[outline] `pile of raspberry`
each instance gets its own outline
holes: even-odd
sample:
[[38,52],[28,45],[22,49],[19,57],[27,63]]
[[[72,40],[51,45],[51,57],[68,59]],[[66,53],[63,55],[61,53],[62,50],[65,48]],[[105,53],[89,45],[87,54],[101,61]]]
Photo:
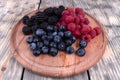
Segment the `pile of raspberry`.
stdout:
[[[56,56],[58,53],[58,51],[64,51],[69,54],[75,53],[79,56],[84,56],[85,54],[85,47],[86,47],[88,42],[96,36],[100,34],[102,31],[101,27],[96,27],[92,29],[91,25],[90,27],[89,25],[90,21],[88,19],[85,15],[85,13],[82,8],[66,8],[63,6],[59,6],[58,8],[54,7],[50,7],[45,9],[43,12],[39,11],[35,13],[36,14],[30,17],[27,15],[24,16],[22,20],[24,25],[25,25],[22,29],[23,34],[26,35],[32,35],[28,37],[26,41],[31,46],[29,46],[32,51],[34,56],[38,56],[41,54],[50,54],[48,55]],[[79,45],[80,46],[78,50],[76,51],[75,51],[73,46],[71,45],[78,39],[80,40]]]

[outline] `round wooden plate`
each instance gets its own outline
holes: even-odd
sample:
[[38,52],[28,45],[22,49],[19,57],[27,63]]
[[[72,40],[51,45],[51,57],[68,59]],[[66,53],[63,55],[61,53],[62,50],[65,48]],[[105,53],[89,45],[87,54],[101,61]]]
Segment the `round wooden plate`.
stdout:
[[[89,42],[86,48],[85,47],[86,53],[86,55],[82,57],[77,56],[75,53],[71,54],[67,54],[61,51],[60,50],[58,55],[54,57],[47,55],[43,55],[43,54],[38,57],[36,57],[32,55],[32,51],[29,48],[29,44],[26,43],[26,38],[29,36],[24,36],[22,32],[22,29],[24,25],[21,20],[15,25],[15,26],[13,30],[12,31],[10,43],[11,43],[11,50],[13,54],[17,61],[23,65],[26,68],[32,71],[42,75],[54,77],[64,77],[77,74],[82,72],[90,68],[98,62],[98,61],[102,56],[105,50],[106,44],[106,35],[103,28],[102,28],[103,30],[101,34],[97,36]],[[92,28],[96,26],[98,26],[102,27],[102,26],[97,20],[87,13],[86,12],[86,17],[90,20],[90,24],[89,24]],[[77,40],[72,46],[77,50],[79,48],[78,43],[79,45],[79,40]],[[37,11],[35,11],[32,12],[27,15],[31,16]],[[41,11],[43,10],[42,8]]]

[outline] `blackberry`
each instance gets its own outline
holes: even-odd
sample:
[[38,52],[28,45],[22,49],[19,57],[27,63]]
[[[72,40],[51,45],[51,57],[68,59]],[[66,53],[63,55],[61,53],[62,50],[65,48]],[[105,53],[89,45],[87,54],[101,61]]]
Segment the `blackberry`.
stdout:
[[28,27],[26,26],[22,28],[22,31],[24,35],[29,35],[33,33],[31,32],[33,32],[31,27]]
[[48,18],[48,23],[52,25],[54,25],[57,21],[58,23],[58,17],[56,16],[51,16],[49,17]]
[[43,22],[40,24],[40,28],[44,29],[45,31],[48,25],[48,23],[47,22]]
[[25,24],[26,26],[28,19],[29,21],[29,16],[25,15],[22,19],[23,24]]
[[46,9],[45,8],[44,12],[46,15],[51,16],[54,14],[54,9],[51,7],[50,7]]

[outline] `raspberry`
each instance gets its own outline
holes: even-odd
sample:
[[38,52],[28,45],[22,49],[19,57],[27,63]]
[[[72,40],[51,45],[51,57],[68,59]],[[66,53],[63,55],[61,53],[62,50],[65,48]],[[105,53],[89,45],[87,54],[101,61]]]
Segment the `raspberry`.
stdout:
[[67,16],[68,15],[62,15],[61,20],[61,21],[65,21],[65,20]]
[[84,35],[82,35],[82,40],[87,40],[85,41],[90,42],[91,38],[92,37],[88,34]]
[[57,21],[56,26],[60,26],[61,24],[62,23],[58,22]]
[[92,39],[96,36],[96,31],[94,29],[90,31],[89,34],[90,34]]
[[65,22],[68,24],[69,23],[74,22],[74,16],[73,18],[70,14],[70,16],[68,16],[65,18]]
[[62,13],[62,15],[69,15],[69,11],[68,10],[64,10]]
[[102,31],[101,27],[95,27],[94,30],[96,31],[96,35],[99,35]]
[[75,29],[77,30],[73,32],[75,33],[73,33],[75,37],[80,38],[81,34],[79,30],[80,29]]
[[75,23],[78,24],[80,23],[80,20],[78,16],[76,16],[74,20]]
[[81,30],[79,29],[83,28],[79,25],[76,25],[77,29]]
[[75,12],[78,16],[78,14],[83,16],[84,18],[85,14],[82,8],[75,8]]
[[89,18],[84,18],[84,22],[83,23],[88,25],[90,23],[88,19]]
[[88,25],[84,25],[83,23],[81,31],[82,34],[88,34],[86,33],[90,32],[90,27]]
[[69,23],[67,28],[69,29],[67,30],[74,31],[75,31],[76,27],[75,23]]
[[84,23],[82,22],[84,22],[84,17],[82,15],[78,15],[78,16],[80,20],[80,22]]
[[62,20],[61,25],[67,26],[67,24],[63,21]]
[[68,10],[70,13],[74,13],[74,8],[68,8]]

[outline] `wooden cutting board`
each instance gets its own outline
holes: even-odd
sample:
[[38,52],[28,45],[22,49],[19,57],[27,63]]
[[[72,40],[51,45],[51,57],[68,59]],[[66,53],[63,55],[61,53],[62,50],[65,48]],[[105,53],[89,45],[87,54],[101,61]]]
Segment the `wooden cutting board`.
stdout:
[[[102,27],[103,30],[101,34],[97,36],[89,42],[86,48],[85,47],[86,53],[86,55],[82,57],[77,56],[75,53],[71,54],[66,54],[65,52],[59,51],[58,55],[54,57],[47,55],[43,55],[43,54],[38,57],[36,57],[32,55],[32,51],[29,48],[29,44],[26,43],[26,39],[28,36],[23,35],[22,30],[22,29],[24,25],[21,20],[16,24],[12,31],[10,41],[11,50],[14,56],[18,62],[22,64],[25,68],[41,75],[49,76],[54,77],[64,77],[74,75],[82,72],[87,70],[96,64],[102,56],[105,50],[106,46],[106,35],[102,25],[94,18],[90,15],[87,13],[86,12],[86,17],[90,20],[90,24],[89,24],[93,29],[95,26],[99,26]],[[78,39],[72,46],[77,50],[79,47],[78,45],[79,41]],[[35,11],[32,12],[27,15],[31,16],[34,15]],[[42,8],[41,11],[43,10]]]

